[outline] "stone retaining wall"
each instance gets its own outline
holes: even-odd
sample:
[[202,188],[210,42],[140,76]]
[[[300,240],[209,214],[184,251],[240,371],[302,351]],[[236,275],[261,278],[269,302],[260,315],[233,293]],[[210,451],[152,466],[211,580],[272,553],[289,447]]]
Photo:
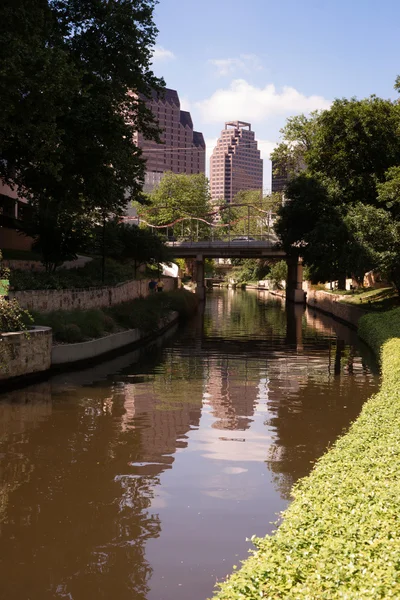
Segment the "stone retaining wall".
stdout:
[[[149,280],[145,279],[141,280],[134,280],[119,284],[116,286],[109,286],[77,289],[55,290],[33,290],[10,292],[10,298],[16,298],[22,307],[31,311],[46,312],[58,310],[64,310],[102,308],[111,306],[135,299],[141,296],[146,297],[149,292],[148,288]],[[173,278],[163,278],[164,286],[164,291],[170,291],[176,288],[177,280]]]
[[28,332],[4,333],[0,335],[0,381],[49,370],[51,364],[52,332],[50,327],[34,327]]
[[340,300],[349,297],[347,296],[332,294],[322,291],[308,290],[306,302],[308,306],[322,311],[334,317],[350,324],[357,328],[359,319],[367,312],[353,305],[341,303]]

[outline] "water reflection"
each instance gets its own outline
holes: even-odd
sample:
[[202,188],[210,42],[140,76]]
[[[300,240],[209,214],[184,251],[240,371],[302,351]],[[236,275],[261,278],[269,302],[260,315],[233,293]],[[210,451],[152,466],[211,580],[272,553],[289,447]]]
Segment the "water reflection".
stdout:
[[204,600],[211,592],[216,579],[223,577],[248,550],[247,535],[268,533],[278,511],[286,507],[294,480],[308,472],[313,463],[357,415],[363,402],[377,386],[367,354],[358,350],[355,333],[327,318],[296,307],[287,312],[279,299],[262,294],[216,292],[208,299],[205,312],[200,314],[163,349],[155,345],[143,355],[134,352],[80,372],[57,375],[48,382],[0,395],[0,597],[27,600],[108,598],[147,600]]

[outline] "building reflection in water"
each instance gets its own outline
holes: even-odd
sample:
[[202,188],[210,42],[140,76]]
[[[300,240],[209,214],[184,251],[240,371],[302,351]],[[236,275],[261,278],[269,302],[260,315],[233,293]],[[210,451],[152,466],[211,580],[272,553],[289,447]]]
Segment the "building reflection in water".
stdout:
[[47,382],[0,396],[0,578],[3,597],[25,600],[29,591],[30,600],[106,598],[145,600],[201,600],[210,595],[216,578],[222,578],[247,551],[246,535],[267,533],[279,510],[286,506],[293,482],[309,471],[313,463],[356,416],[377,382],[353,345],[352,333],[327,318],[297,308],[286,313],[280,299],[266,299],[263,294],[215,293],[186,329],[163,350],[156,346],[140,359],[137,351],[90,369],[56,376]]

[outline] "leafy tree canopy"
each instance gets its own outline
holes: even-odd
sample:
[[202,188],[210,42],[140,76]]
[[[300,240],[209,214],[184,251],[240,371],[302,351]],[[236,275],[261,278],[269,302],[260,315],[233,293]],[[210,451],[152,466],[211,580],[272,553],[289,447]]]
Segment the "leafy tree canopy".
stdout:
[[[147,221],[158,226],[171,224],[185,217],[200,217],[210,222],[210,214],[213,209],[210,199],[208,180],[203,173],[191,175],[168,172],[163,177],[157,188],[147,196],[147,202],[145,206],[137,206],[140,215]],[[169,229],[171,236],[173,231],[180,234],[182,230],[185,235],[190,234],[193,227],[197,227],[197,223],[184,220]],[[200,228],[209,231],[209,226],[200,223]]]
[[276,228],[282,244],[289,254],[301,254],[313,280],[322,281],[340,279],[343,285],[345,276],[352,275],[362,282],[364,272],[373,268],[385,270],[394,282],[396,275],[394,267],[397,239],[397,229],[390,221],[390,217],[398,219],[400,215],[400,110],[399,104],[373,96],[363,100],[335,100],[330,109],[313,115],[309,118],[297,117],[290,120],[283,131],[284,139],[274,156],[297,163],[302,159],[305,173],[292,173],[285,194],[288,201],[279,211],[280,218]]
[[126,207],[128,189],[133,196],[140,191],[144,174],[144,164],[140,150],[133,144],[133,132],[140,129],[147,137],[157,139],[158,131],[153,116],[145,106],[143,96],[164,84],[151,72],[151,57],[157,31],[153,22],[154,0],[5,0],[0,7],[0,49],[2,57],[0,72],[0,178],[9,184],[18,186],[20,193],[29,198],[40,215],[40,203],[54,201],[61,210],[87,213],[96,209],[104,213],[119,213]]

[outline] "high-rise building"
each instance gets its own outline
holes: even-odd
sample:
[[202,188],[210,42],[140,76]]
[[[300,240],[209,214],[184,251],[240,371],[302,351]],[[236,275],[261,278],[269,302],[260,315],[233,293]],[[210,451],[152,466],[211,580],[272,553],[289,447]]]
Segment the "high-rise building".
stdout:
[[155,116],[162,131],[161,138],[161,144],[145,139],[142,133],[136,132],[134,139],[135,144],[142,149],[147,164],[144,191],[151,191],[161,180],[164,172],[169,171],[179,174],[196,174],[205,172],[205,155],[206,147],[202,133],[194,131],[192,119],[189,112],[181,110],[178,93],[174,90],[166,88],[160,94],[154,93],[150,99],[142,98]]
[[225,122],[225,127],[221,134],[213,151],[210,161],[210,180],[211,196],[213,201],[221,200],[228,203],[232,201],[237,192],[244,190],[256,189],[263,190],[263,163],[255,138],[255,134],[251,129],[251,124],[240,121]]

